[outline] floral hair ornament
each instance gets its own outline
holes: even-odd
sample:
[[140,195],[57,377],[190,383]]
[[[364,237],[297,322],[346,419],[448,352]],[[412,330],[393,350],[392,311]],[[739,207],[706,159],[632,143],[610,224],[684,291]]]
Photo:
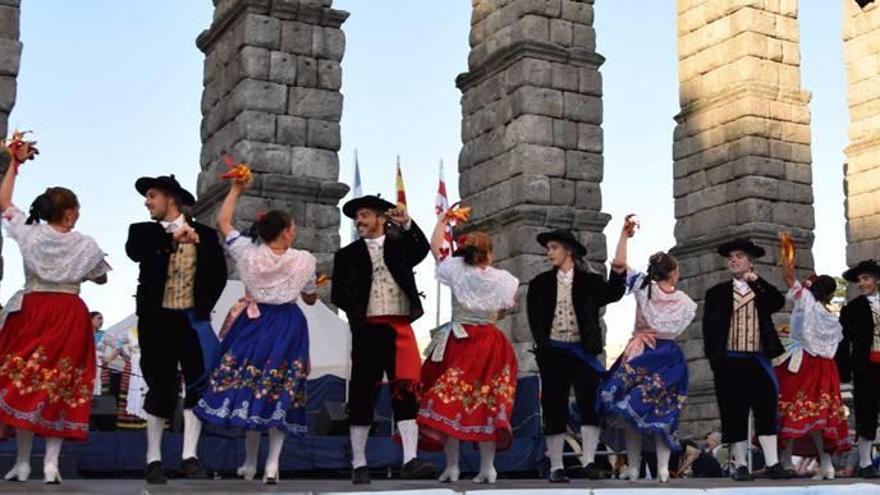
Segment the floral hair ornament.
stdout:
[[24,135],[33,133],[30,131],[21,131],[15,130],[10,138],[3,138],[0,142],[0,146],[4,147],[6,152],[10,157],[16,169],[16,174],[18,171],[18,166],[31,157],[25,157],[24,160],[20,161],[18,154],[20,150],[26,146],[31,148],[34,152],[34,154],[39,154],[39,151],[35,148],[36,141],[24,141]]
[[316,278],[316,286],[321,287],[325,285],[331,281],[331,277],[325,274],[318,274]]
[[250,183],[253,179],[253,174],[249,166],[244,162],[236,164],[234,159],[228,154],[224,153],[222,157],[229,170],[221,176],[222,179],[227,180],[236,180],[244,182],[246,184]]
[[796,251],[791,233],[787,232],[783,232],[779,234],[780,260],[780,266],[787,264],[793,264],[795,259]]
[[470,220],[471,208],[462,206],[461,207],[461,202],[457,202],[447,209],[442,220],[449,224],[458,224],[465,223]]

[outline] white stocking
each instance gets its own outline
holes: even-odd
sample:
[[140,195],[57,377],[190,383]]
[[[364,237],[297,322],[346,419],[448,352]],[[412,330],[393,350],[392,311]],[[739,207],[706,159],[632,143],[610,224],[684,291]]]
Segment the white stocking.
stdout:
[[271,471],[277,474],[279,469],[279,461],[285,437],[285,433],[277,428],[270,428],[268,432],[269,439],[269,443],[266,464],[266,470],[267,472]]
[[792,457],[794,439],[789,439],[786,444],[781,456],[780,461],[785,468],[790,469],[794,468]]
[[655,444],[657,459],[657,477],[662,480],[664,475],[668,481],[669,469],[669,462],[671,454],[671,450],[666,444],[660,435],[655,435]]
[[859,435],[858,444],[859,456],[860,462],[859,467],[868,467],[873,464],[872,453],[873,441],[860,436]]
[[564,434],[555,434],[546,436],[546,440],[547,456],[550,461],[550,469],[553,471],[564,468],[563,460],[564,438]]
[[403,464],[405,465],[411,460],[417,457],[418,437],[418,426],[416,420],[404,420],[397,423],[401,438],[403,450]]
[[736,467],[748,466],[747,457],[747,441],[741,441],[734,443],[731,447],[731,451]]
[[601,432],[600,427],[589,425],[581,427],[582,449],[581,465],[585,467],[595,462],[595,456]]
[[197,451],[202,424],[198,417],[194,413],[191,409],[184,409],[183,414],[184,423],[183,440],[182,459],[198,458]]
[[762,450],[765,462],[765,466],[771,467],[778,463],[778,442],[777,435],[762,435],[757,437]]
[[366,454],[366,446],[370,428],[369,426],[358,426],[352,425],[350,428],[350,435],[352,454],[352,467],[356,469],[367,465]]
[[149,414],[147,414],[147,451],[146,460],[148,464],[157,461],[161,461],[161,451],[162,437],[166,420],[162,418]]
[[446,465],[444,470],[440,476],[439,481],[457,481],[460,474],[459,464],[460,452],[460,440],[449,435],[444,442],[444,449],[446,461]]
[[16,464],[29,464],[31,456],[33,439],[34,435],[32,431],[20,428],[16,428],[16,439],[17,451]]
[[627,463],[630,471],[635,470],[636,473],[640,472],[641,462],[642,438],[642,434],[634,429],[633,427],[628,424],[625,427],[625,440],[627,452]]
[[820,466],[820,474],[824,476],[833,475],[834,473],[834,469],[831,457],[829,453],[825,451],[824,440],[821,431],[812,431],[811,436],[815,444],[818,455]]
[[242,467],[244,471],[256,472],[256,470],[258,459],[259,446],[261,438],[261,431],[255,430],[247,430],[245,438],[245,454],[246,454],[244,463]]
[[52,437],[46,439],[46,444],[44,462],[44,472],[46,466],[54,466],[57,470],[59,457],[63,440],[63,438]]
[[485,441],[483,442],[479,442],[480,462],[480,471],[473,481],[477,483],[495,483],[497,475],[494,465],[494,461],[496,449],[496,442],[492,441]]

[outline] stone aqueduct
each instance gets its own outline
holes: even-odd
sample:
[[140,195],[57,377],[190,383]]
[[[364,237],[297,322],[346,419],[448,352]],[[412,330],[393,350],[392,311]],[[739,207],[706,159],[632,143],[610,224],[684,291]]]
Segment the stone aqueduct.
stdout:
[[[593,0],[473,0],[468,71],[454,80],[463,93],[459,187],[463,201],[476,206],[471,227],[493,233],[499,264],[526,281],[545,266],[533,236],[547,227],[571,227],[590,249],[589,261],[600,271],[607,257],[603,230],[611,217],[602,211],[603,148],[601,55],[596,52]],[[797,0],[677,0],[680,107],[673,139],[676,254],[683,265],[683,288],[695,298],[726,276],[724,263],[713,251],[718,241],[736,235],[750,236],[772,246],[779,229],[791,229],[804,255],[811,251],[814,224],[810,140],[809,94],[801,85]],[[212,25],[199,36],[196,44],[205,53],[201,158],[196,215],[207,219],[218,206],[224,187],[219,183],[220,151],[229,150],[260,172],[238,211],[243,222],[252,221],[259,209],[283,208],[292,212],[299,226],[301,246],[317,254],[322,271],[327,271],[340,241],[339,201],[349,190],[339,179],[340,120],[343,108],[341,63],[346,45],[342,25],[349,14],[332,8],[332,0],[216,0]],[[867,0],[841,0],[844,11],[843,38],[851,122],[845,164],[847,263],[880,255],[880,6]],[[702,432],[717,425],[717,411],[697,324],[683,336],[691,374],[691,393],[683,424],[688,432]],[[0,132],[7,133],[7,117],[15,102],[15,86],[22,46],[19,40],[19,0],[0,0]],[[524,373],[536,371],[528,351],[531,338],[522,312],[507,319],[505,327],[518,352]],[[774,253],[762,268],[780,282]],[[799,259],[801,270],[812,269],[811,255]]]

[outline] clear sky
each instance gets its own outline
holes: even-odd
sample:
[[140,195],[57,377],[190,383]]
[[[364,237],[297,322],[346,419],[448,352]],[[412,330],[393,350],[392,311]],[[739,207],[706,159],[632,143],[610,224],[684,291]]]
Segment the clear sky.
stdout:
[[[108,286],[86,286],[83,296],[91,308],[105,312],[109,324],[132,313],[137,267],[123,253],[128,223],[147,219],[147,213],[132,185],[138,176],[175,173],[184,185],[194,191],[200,152],[199,126],[203,54],[195,47],[195,37],[210,24],[213,7],[209,0],[153,0],[146,2],[91,0],[79,2],[23,2],[21,36],[24,47],[16,104],[9,128],[34,129],[42,152],[39,161],[25,165],[14,197],[22,209],[48,185],[65,185],[78,192],[83,208],[79,229],[95,237],[108,253],[113,268]],[[347,48],[343,64],[342,181],[351,183],[354,148],[358,149],[365,191],[392,196],[395,156],[400,155],[412,214],[426,229],[432,227],[438,163],[444,160],[450,199],[457,199],[457,158],[460,147],[460,96],[453,79],[467,67],[470,0],[335,0],[334,6],[352,13],[345,25]],[[673,246],[672,155],[673,116],[678,112],[675,0],[596,1],[597,50],[608,59],[602,69],[604,80],[605,179],[603,185],[603,210],[615,216],[605,233],[613,243],[625,212],[638,212],[644,226],[630,248],[636,267],[652,252]],[[812,92],[814,186],[817,226],[814,252],[819,272],[838,274],[845,266],[842,173],[847,122],[841,35],[841,1],[811,0],[800,2],[803,87]],[[2,250],[7,264],[0,295],[4,300],[22,285],[22,270],[16,245],[7,239]],[[612,344],[626,339],[634,317],[631,303],[614,304],[607,316]],[[417,326],[422,332],[434,323],[434,290],[432,261],[419,267],[419,283],[429,296],[426,315]]]

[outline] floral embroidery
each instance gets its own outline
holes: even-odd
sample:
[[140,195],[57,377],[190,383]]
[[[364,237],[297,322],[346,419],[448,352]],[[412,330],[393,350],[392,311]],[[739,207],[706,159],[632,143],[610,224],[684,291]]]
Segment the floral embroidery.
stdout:
[[513,400],[516,387],[515,379],[511,375],[511,370],[509,366],[505,366],[501,372],[492,378],[489,383],[469,382],[464,378],[464,371],[460,368],[450,368],[445,371],[430,390],[430,394],[434,395],[444,404],[455,402],[460,402],[466,413],[470,414],[483,405],[493,413],[501,406]]
[[808,399],[806,394],[803,390],[799,390],[793,400],[779,400],[779,406],[780,412],[787,417],[795,421],[800,421],[811,418],[823,417],[827,417],[835,419],[839,421],[846,421],[845,411],[841,400],[839,396],[834,397],[830,394],[826,392],[822,392],[818,401]]
[[222,393],[229,390],[246,388],[251,390],[255,399],[267,398],[271,401],[277,401],[285,393],[289,395],[293,407],[301,407],[306,405],[305,386],[305,381],[307,377],[307,365],[299,358],[291,364],[283,360],[271,369],[267,361],[265,369],[258,367],[247,359],[240,363],[234,354],[227,352],[222,358],[219,366],[211,374],[211,388],[214,393]]
[[638,390],[641,396],[641,402],[647,406],[653,406],[655,416],[665,416],[674,412],[680,412],[683,408],[687,398],[687,394],[678,394],[677,390],[668,388],[662,377],[657,373],[649,373],[648,369],[644,367],[636,368],[629,364],[623,364],[617,374],[623,385],[623,389],[627,391]]
[[93,373],[87,373],[83,368],[75,368],[69,357],[62,357],[57,363],[56,367],[45,367],[48,360],[45,347],[39,346],[29,357],[15,356],[7,359],[0,368],[0,378],[8,378],[21,395],[37,393],[45,393],[50,404],[61,402],[67,406],[73,408],[85,405],[90,402],[92,393]]

